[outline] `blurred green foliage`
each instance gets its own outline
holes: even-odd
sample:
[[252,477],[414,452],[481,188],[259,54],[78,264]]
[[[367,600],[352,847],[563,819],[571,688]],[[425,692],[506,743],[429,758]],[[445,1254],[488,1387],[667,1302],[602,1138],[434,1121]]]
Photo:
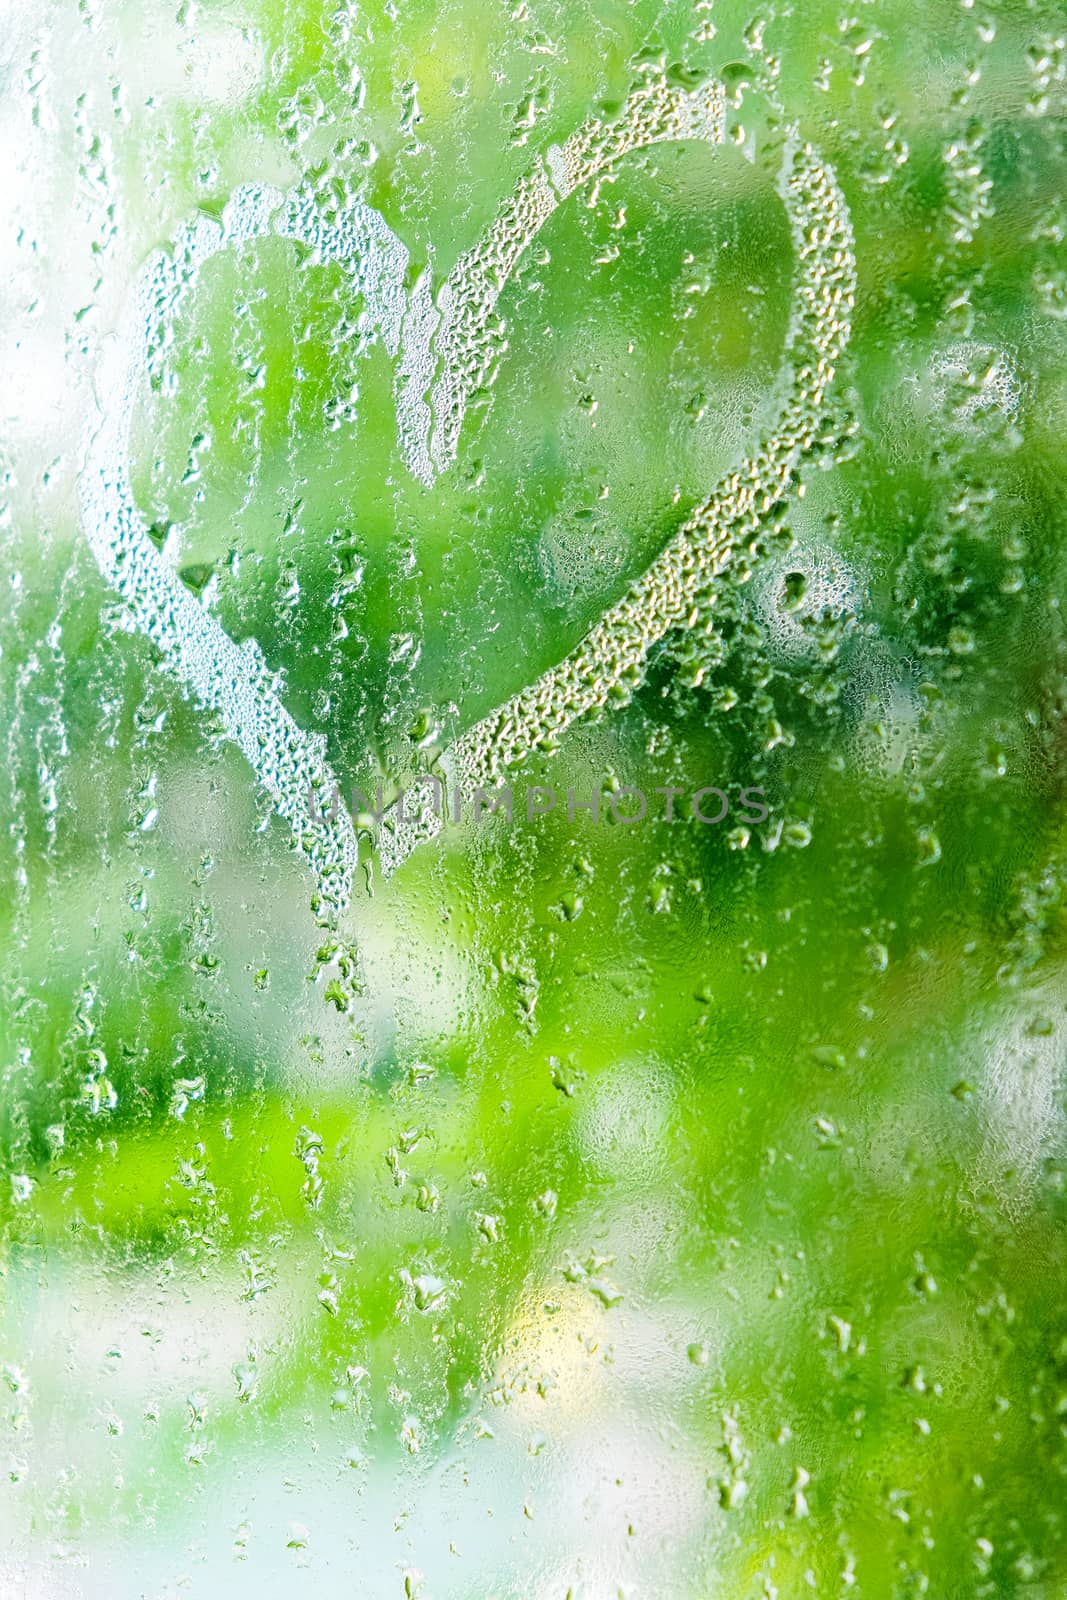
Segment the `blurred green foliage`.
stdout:
[[[0,624],[0,685],[8,743],[0,1018],[3,1114],[0,1571],[12,1595],[285,1593],[453,1596],[1058,1596],[1067,1591],[1067,1145],[1064,1094],[1064,558],[1067,242],[1064,13],[1038,4],[674,4],[364,5],[268,0],[173,7],[103,3],[15,17],[3,94],[6,133],[21,143],[3,267],[17,362],[5,449],[3,551],[13,602]],[[312,177],[321,205],[359,191],[440,279],[539,152],[622,101],[642,63],[662,59],[742,85],[736,148],[670,147],[627,159],[594,200],[561,206],[503,298],[510,347],[448,474],[427,490],[400,461],[387,353],[366,351],[340,275],[276,240],[212,262],[170,355],[172,391],[143,397],[134,456],[140,505],[177,540],[179,566],[233,635],[259,639],[301,727],[320,729],[345,785],[418,770],[427,728],[441,746],[568,651],[772,416],[794,273],[787,226],[757,134],[784,116],[833,163],[853,214],[860,287],[853,339],[835,390],[849,444],[788,506],[789,545],[723,592],[715,634],[665,640],[633,702],[580,729],[526,778],[556,787],[764,785],[773,815],[746,835],[685,820],[616,827],[582,818],[450,829],[384,882],[371,851],[342,927],[316,927],[308,875],[242,762],[129,632],[81,543],[74,481],[94,359],[144,258],[198,208],[217,217],[236,184]],[[74,410],[35,389],[35,369],[64,374]]]

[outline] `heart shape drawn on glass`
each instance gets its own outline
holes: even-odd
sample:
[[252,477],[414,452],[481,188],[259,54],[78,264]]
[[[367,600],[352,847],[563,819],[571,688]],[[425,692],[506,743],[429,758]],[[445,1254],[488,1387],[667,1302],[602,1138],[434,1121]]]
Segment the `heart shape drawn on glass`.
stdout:
[[[407,289],[408,251],[375,209],[355,200],[334,220],[323,219],[306,190],[249,185],[234,192],[219,223],[201,217],[180,231],[172,253],[155,253],[140,273],[114,346],[101,358],[97,388],[99,410],[89,423],[80,487],[84,530],[102,574],[125,601],[128,628],[149,636],[192,698],[215,713],[225,735],[239,746],[304,852],[318,882],[317,904],[329,920],[348,904],[357,857],[355,826],[343,805],[309,805],[309,797],[337,792],[323,734],[303,732],[281,703],[280,684],[255,640],[236,643],[181,580],[153,541],[132,492],[129,442],[138,393],[205,261],[231,246],[268,235],[298,241],[324,261],[340,261],[395,364],[395,392],[399,447],[412,473],[428,484],[455,459],[468,398],[486,382],[504,346],[496,302],[520,258],[552,212],[576,190],[611,172],[624,155],[654,144],[694,140],[719,146],[726,132],[725,95],[714,81],[686,90],[656,75],[631,94],[613,121],[591,120],[536,161],[475,246],[460,257],[435,296],[426,274]],[[751,545],[787,494],[804,458],[826,440],[825,397],[850,336],[856,263],[848,210],[831,167],[795,135],[787,141],[779,184],[797,255],[795,298],[785,354],[788,380],[777,419],[762,444],[694,509],[650,566],[603,615],[568,656],[462,735],[440,758],[447,786],[465,796],[490,786],[534,751],[550,751],[571,722],[628,695],[641,676],[649,650],[670,628],[695,622],[732,559]],[[378,847],[384,871],[391,871],[442,822],[426,809],[382,832]]]

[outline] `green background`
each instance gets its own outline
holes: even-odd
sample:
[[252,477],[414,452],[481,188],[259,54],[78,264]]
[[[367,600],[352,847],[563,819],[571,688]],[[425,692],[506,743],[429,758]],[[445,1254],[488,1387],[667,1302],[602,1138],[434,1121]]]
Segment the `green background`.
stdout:
[[[64,3],[16,8],[2,54],[4,397],[0,435],[2,798],[0,1578],[13,1596],[419,1595],[431,1597],[1057,1597],[1067,1593],[1067,1341],[1063,778],[1067,26],[1058,6],[626,4]],[[540,152],[620,105],[640,72],[656,65],[762,82],[835,170],[853,216],[859,285],[852,341],[834,390],[845,443],[788,505],[791,545],[724,589],[715,637],[670,636],[636,696],[524,776],[556,787],[765,786],[772,818],[750,830],[565,818],[449,830],[385,882],[368,848],[342,925],[316,925],[310,875],[249,769],[124,623],[78,528],[77,469],[96,362],[143,261],[199,209],[216,218],[239,183],[311,184],[324,211],[361,193],[439,282]],[[509,352],[463,428],[457,463],[429,489],[412,480],[397,448],[390,357],[364,338],[342,274],[273,239],[208,265],[134,428],[135,490],[189,582],[232,634],[259,639],[299,725],[322,730],[343,785],[405,774],[566,653],[768,424],[790,316],[794,262],[774,166],[761,158],[768,101],[752,88],[729,111],[739,144],[646,150],[552,216],[501,299]]]

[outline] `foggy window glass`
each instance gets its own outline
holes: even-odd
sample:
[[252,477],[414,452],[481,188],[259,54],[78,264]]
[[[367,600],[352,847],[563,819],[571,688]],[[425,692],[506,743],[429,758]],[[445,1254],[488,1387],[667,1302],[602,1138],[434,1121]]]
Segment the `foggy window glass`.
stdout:
[[1067,1594],[1067,655],[1063,627],[1067,545],[1067,16],[1052,0],[735,4],[733,0],[7,0],[0,39],[0,1361],[0,1595],[17,1600],[348,1600],[1055,1599]]

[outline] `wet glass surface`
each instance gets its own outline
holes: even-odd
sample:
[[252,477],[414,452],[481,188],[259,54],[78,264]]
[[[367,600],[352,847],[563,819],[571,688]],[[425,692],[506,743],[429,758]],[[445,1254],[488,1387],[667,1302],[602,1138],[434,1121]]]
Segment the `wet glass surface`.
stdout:
[[1058,1597],[1067,1592],[1067,1310],[1064,924],[1067,23],[1045,0],[738,6],[727,0],[406,5],[305,0],[8,0],[0,44],[0,711],[7,749],[0,771],[0,1593],[17,1597],[417,1596],[424,1600]]

